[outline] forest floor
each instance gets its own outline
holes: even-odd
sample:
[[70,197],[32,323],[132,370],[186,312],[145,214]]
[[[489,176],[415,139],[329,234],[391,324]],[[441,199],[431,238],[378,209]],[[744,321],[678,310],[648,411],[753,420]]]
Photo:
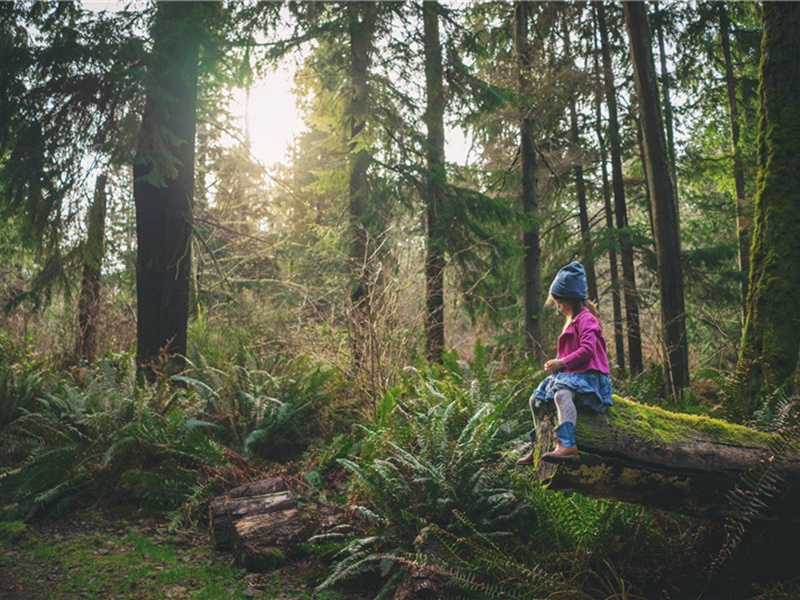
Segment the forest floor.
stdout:
[[[199,599],[232,598],[310,599],[320,576],[320,567],[310,560],[300,561],[264,574],[249,573],[237,567],[231,555],[213,551],[207,532],[200,530],[171,532],[163,522],[149,516],[118,518],[106,512],[94,511],[69,515],[57,521],[37,524],[4,523],[0,533],[0,600],[69,600],[81,598],[102,599]],[[345,598],[336,592],[314,596],[331,600]]]

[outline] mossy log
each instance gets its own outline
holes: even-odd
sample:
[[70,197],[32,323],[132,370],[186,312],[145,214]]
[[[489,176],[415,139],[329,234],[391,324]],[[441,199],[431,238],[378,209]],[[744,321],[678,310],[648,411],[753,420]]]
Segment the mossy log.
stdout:
[[609,498],[706,518],[720,518],[735,513],[728,495],[741,481],[742,475],[765,461],[771,461],[773,469],[780,473],[781,491],[766,500],[767,507],[756,517],[800,522],[800,455],[794,450],[776,456],[770,445],[771,435],[717,419],[671,412],[615,396],[614,405],[604,415],[580,410],[576,427],[576,440],[581,453],[578,458],[558,463],[543,462],[539,457],[556,446],[555,428],[557,424],[554,403],[543,403],[537,411],[537,475],[551,489],[577,492],[594,497]]
[[219,550],[228,550],[233,548],[236,531],[236,524],[243,519],[296,509],[298,504],[298,497],[295,493],[288,489],[283,478],[270,478],[233,489],[225,495],[214,498],[211,502],[209,510],[212,536],[215,547]]

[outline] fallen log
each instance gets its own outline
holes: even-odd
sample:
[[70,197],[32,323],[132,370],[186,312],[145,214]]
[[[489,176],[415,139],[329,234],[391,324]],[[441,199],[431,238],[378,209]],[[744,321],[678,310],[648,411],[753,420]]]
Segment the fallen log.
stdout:
[[777,455],[769,444],[775,440],[768,434],[713,418],[671,412],[615,396],[614,405],[604,415],[580,410],[576,427],[576,439],[580,452],[579,457],[557,463],[542,461],[539,457],[556,446],[555,428],[557,420],[553,403],[544,403],[536,410],[536,468],[539,479],[551,489],[576,492],[595,497],[615,499],[705,518],[719,518],[737,514],[729,498],[730,492],[741,483],[742,475],[767,461],[779,480],[779,492],[766,499],[766,506],[753,518],[800,521],[800,457],[795,447]]

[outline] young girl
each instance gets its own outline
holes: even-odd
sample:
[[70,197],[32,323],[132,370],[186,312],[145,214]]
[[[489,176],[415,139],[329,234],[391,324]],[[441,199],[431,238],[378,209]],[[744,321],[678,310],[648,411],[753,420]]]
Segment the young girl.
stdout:
[[[566,323],[558,341],[557,358],[547,361],[543,367],[549,375],[536,389],[530,399],[532,414],[542,401],[555,400],[559,425],[556,429],[557,441],[556,449],[543,455],[542,460],[555,461],[572,458],[578,455],[574,432],[577,415],[576,401],[599,412],[605,412],[607,406],[612,405],[610,375],[605,341],[594,304],[586,299],[586,280],[583,266],[577,261],[559,270],[549,290],[548,303],[554,303],[560,312],[566,316]],[[534,451],[517,461],[521,465],[533,465]]]

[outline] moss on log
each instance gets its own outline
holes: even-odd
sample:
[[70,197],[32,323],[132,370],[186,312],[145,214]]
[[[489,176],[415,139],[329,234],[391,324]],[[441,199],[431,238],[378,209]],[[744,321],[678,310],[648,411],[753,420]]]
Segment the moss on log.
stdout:
[[740,481],[743,474],[766,461],[772,461],[773,467],[781,473],[782,492],[769,500],[761,518],[800,521],[800,457],[795,450],[776,457],[770,446],[771,435],[709,417],[675,413],[615,396],[615,404],[604,415],[581,410],[576,427],[576,439],[581,453],[577,459],[558,463],[549,463],[538,459],[541,454],[555,447],[556,414],[551,402],[543,404],[537,412],[537,471],[540,480],[552,489],[577,492],[590,496],[610,498],[707,518],[720,518],[734,513],[728,495]]

